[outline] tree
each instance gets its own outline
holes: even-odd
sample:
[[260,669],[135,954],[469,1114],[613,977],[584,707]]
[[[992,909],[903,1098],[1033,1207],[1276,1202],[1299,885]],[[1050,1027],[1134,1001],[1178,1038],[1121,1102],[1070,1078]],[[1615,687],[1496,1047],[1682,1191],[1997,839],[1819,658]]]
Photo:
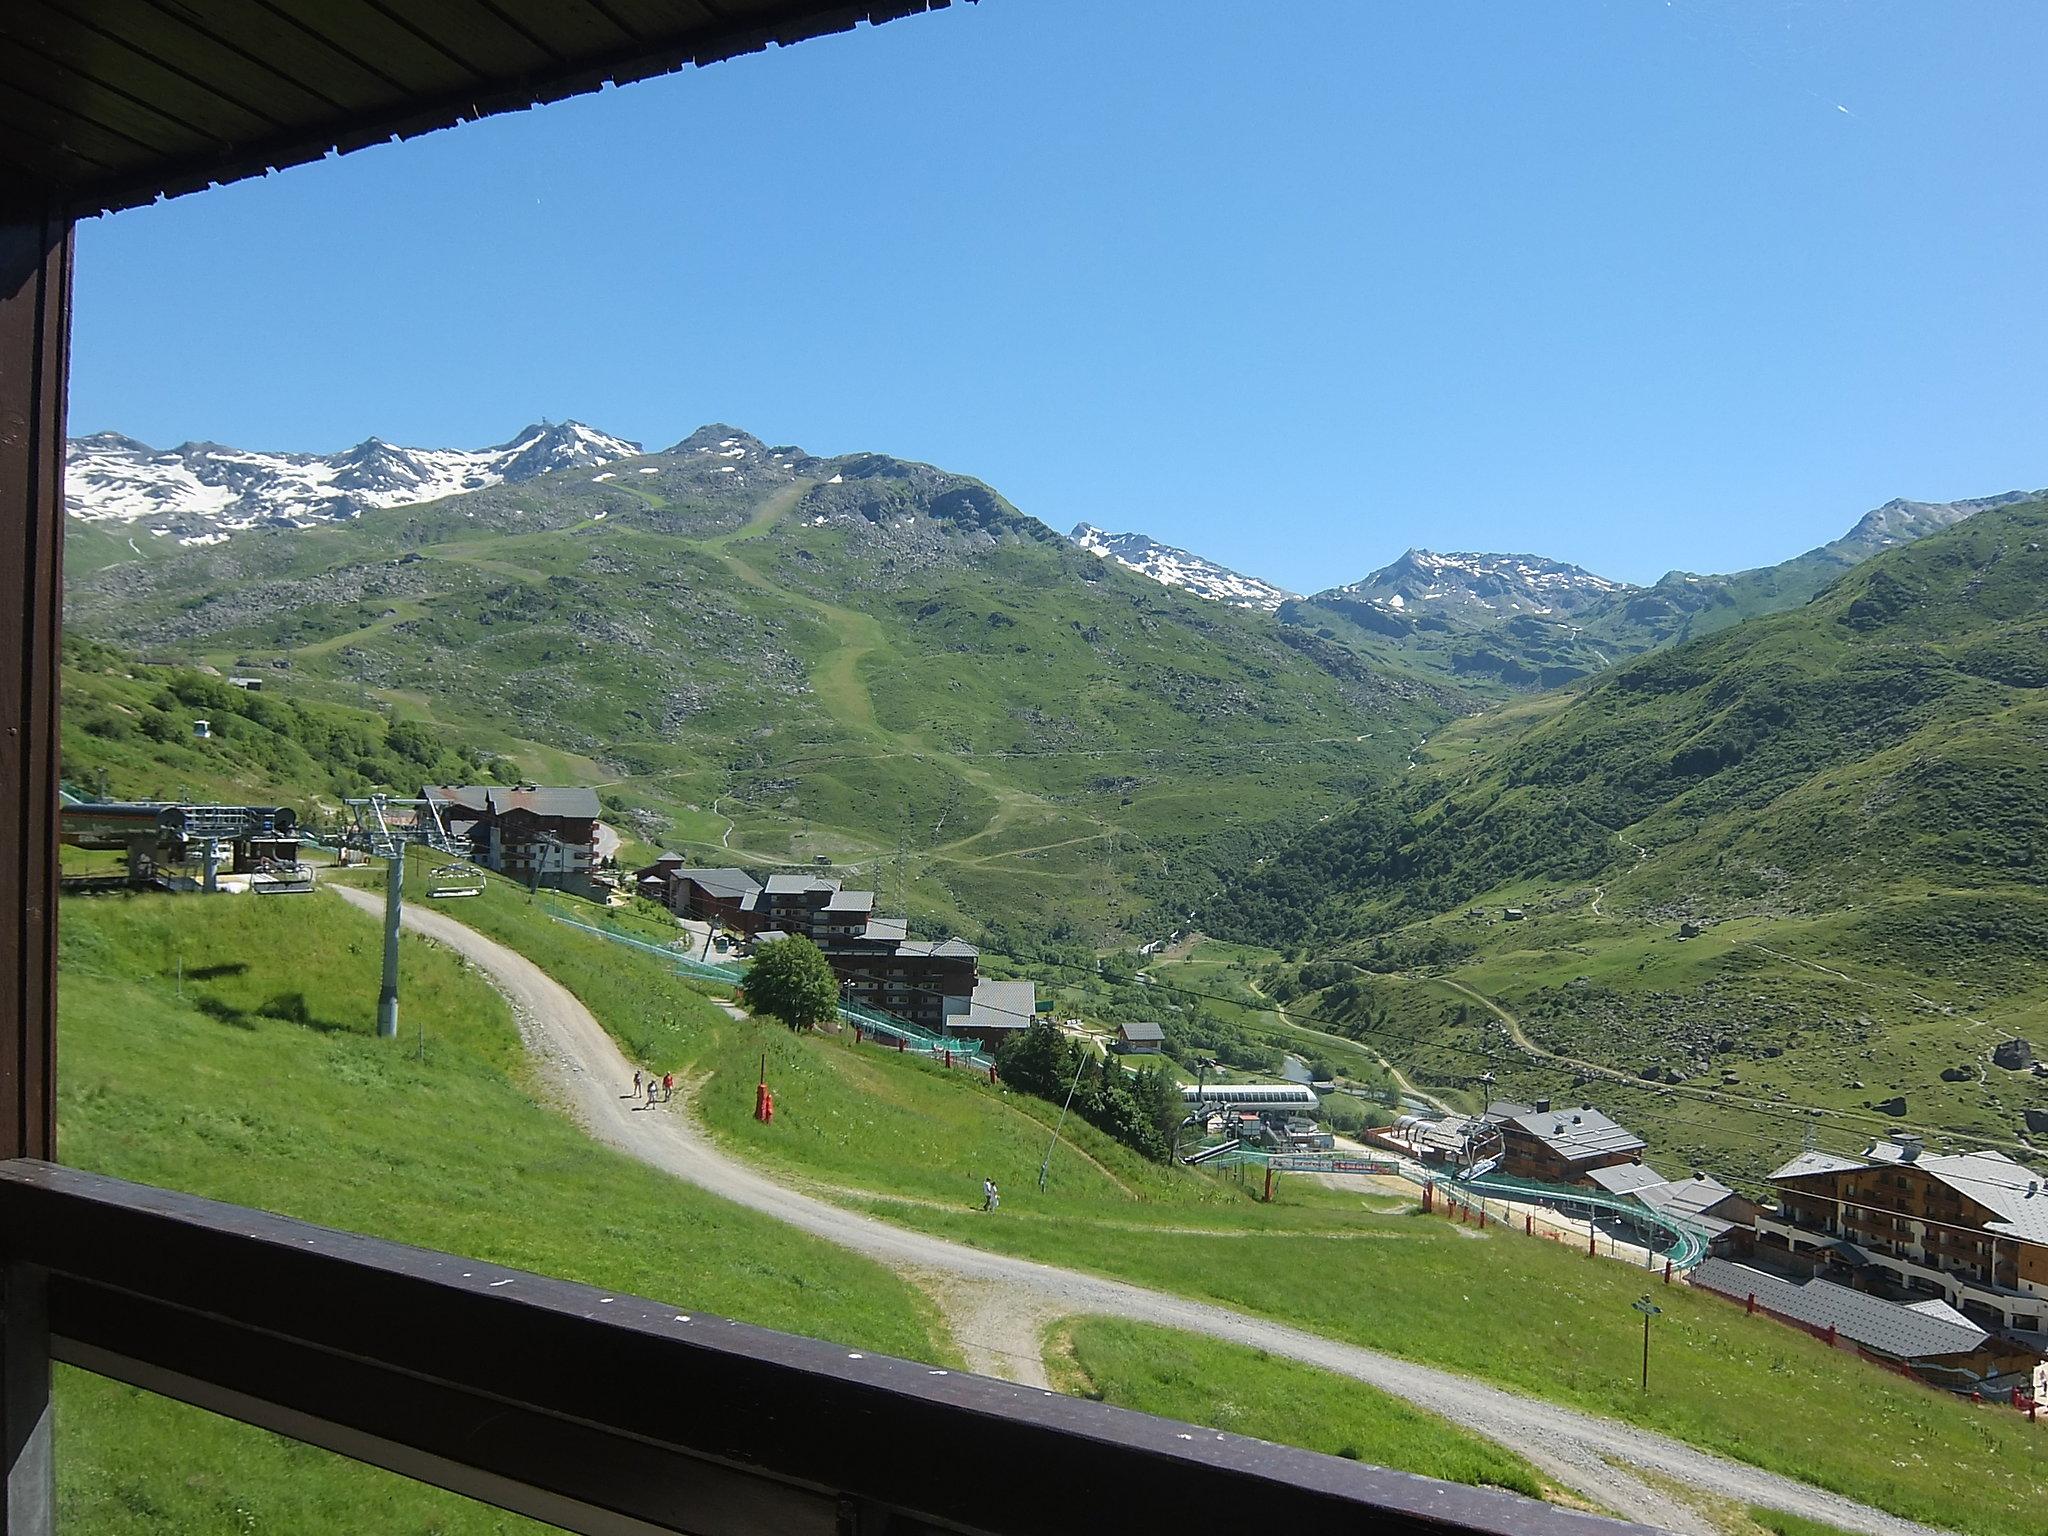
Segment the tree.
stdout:
[[1132,1086],[1133,1096],[1158,1135],[1163,1157],[1168,1155],[1187,1111],[1177,1082],[1163,1064],[1151,1063],[1138,1072]]
[[822,951],[809,938],[794,936],[760,945],[744,980],[744,994],[751,1010],[776,1016],[793,1030],[807,1030],[832,1019],[836,1011],[839,993],[838,982]]
[[997,1065],[1002,1081],[1020,1090],[1058,1103],[1064,1099],[1078,1062],[1079,1051],[1047,1017],[1035,1019],[1022,1033],[1009,1038],[997,1050]]

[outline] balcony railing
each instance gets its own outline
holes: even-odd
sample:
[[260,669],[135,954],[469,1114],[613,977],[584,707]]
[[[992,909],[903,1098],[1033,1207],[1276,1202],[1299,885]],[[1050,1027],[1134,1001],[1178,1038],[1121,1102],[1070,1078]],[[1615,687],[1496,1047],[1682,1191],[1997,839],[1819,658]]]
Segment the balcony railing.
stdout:
[[1511,1536],[1615,1536],[1640,1529],[1491,1491],[1426,1479],[693,1313],[675,1307],[37,1162],[0,1162],[0,1425],[8,1455],[5,1536],[40,1536],[49,1529],[47,1360],[73,1365],[583,1533],[813,1533],[836,1536],[1258,1528]]

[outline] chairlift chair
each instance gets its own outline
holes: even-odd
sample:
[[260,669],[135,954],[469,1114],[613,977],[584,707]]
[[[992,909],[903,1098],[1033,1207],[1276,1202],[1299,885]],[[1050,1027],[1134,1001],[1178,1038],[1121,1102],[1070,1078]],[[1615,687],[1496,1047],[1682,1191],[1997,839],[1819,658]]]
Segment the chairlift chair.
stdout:
[[477,865],[465,861],[441,865],[432,870],[428,880],[427,893],[430,898],[439,900],[479,896],[485,891],[485,874]]

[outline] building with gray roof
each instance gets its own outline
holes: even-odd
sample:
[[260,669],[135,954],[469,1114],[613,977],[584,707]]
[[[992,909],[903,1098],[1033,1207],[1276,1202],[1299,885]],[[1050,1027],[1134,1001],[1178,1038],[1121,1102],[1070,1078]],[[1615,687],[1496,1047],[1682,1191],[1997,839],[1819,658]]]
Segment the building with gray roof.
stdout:
[[1640,1161],[1646,1144],[1641,1138],[1589,1105],[1554,1109],[1547,1099],[1528,1107],[1505,1103],[1493,1107],[1485,1118],[1499,1126],[1505,1144],[1500,1171],[1509,1176],[1561,1184],[1587,1183],[1593,1171]]
[[468,840],[472,860],[534,888],[546,887],[591,897],[597,890],[598,841],[601,806],[596,791],[586,786],[423,786],[420,797],[431,801],[451,834]]
[[1709,1257],[1689,1273],[1688,1280],[1694,1286],[1802,1326],[1834,1342],[1855,1345],[1871,1353],[1928,1372],[1947,1386],[1964,1386],[1989,1371],[1971,1369],[1968,1359],[1983,1350],[1990,1338],[1986,1330],[1938,1298],[1906,1305],[1825,1280],[1800,1282],[1729,1260]]
[[1871,1143],[1861,1157],[1805,1151],[1769,1175],[1778,1193],[1777,1209],[1760,1213],[1757,1222],[1757,1261],[1796,1273],[1815,1273],[1898,1299],[1940,1298],[1979,1324],[2040,1347],[2048,1338],[2048,1187],[2040,1174],[2000,1152],[1932,1153],[1915,1133],[1899,1132]]

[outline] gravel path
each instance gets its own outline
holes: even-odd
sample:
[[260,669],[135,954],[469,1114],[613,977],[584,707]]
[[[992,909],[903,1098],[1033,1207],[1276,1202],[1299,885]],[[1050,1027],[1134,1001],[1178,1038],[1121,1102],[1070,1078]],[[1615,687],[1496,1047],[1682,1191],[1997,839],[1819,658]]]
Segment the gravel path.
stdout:
[[[1621,1515],[1691,1536],[1716,1536],[1719,1528],[1697,1509],[1627,1472],[1639,1466],[1715,1499],[1765,1505],[1870,1536],[1942,1536],[1930,1528],[1625,1424],[1503,1391],[1478,1380],[1399,1359],[1240,1312],[1119,1281],[973,1248],[900,1228],[792,1189],[718,1149],[686,1114],[632,1108],[632,1066],[582,1003],[530,961],[437,910],[407,907],[406,926],[457,951],[478,967],[509,1000],[525,1042],[571,1114],[595,1139],[688,1182],[889,1266],[928,1288],[956,1326],[956,1337],[976,1369],[1014,1381],[1045,1383],[1037,1346],[1043,1324],[1056,1317],[1096,1313],[1169,1326],[1269,1352],[1363,1381],[1518,1451],[1551,1478]],[[380,896],[329,885],[354,906],[380,913]]]

